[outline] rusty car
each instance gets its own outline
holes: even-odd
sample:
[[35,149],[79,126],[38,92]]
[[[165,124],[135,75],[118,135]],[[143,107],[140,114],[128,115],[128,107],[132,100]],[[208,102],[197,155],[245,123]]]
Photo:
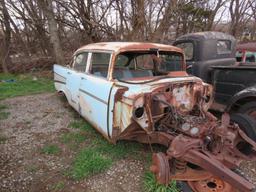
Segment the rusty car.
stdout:
[[244,160],[256,160],[256,145],[255,140],[248,131],[253,129],[253,125],[249,122],[239,123],[231,123],[229,114],[224,113],[220,120],[208,111],[213,101],[213,89],[211,85],[203,82],[200,78],[188,75],[185,70],[186,66],[183,50],[174,46],[152,43],[120,42],[101,42],[83,46],[74,53],[71,64],[67,66],[54,65],[54,75],[55,87],[58,92],[65,95],[70,105],[108,140],[114,144],[121,140],[130,140],[150,144],[159,144],[166,147],[166,152],[153,153],[150,170],[154,173],[158,182],[162,184],[167,184],[172,180],[187,181],[194,191],[213,190],[233,191],[237,189],[243,191],[251,191],[255,186],[232,170]]

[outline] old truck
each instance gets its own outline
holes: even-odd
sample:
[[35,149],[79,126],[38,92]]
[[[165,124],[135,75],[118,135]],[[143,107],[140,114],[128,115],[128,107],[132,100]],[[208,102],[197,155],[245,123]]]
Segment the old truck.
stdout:
[[[188,73],[202,78],[204,81],[213,85],[215,92],[214,103],[210,108],[223,112],[247,114],[256,120],[256,65],[254,55],[256,52],[256,44],[252,43],[236,46],[236,41],[234,37],[230,35],[218,32],[200,32],[198,33],[187,34],[178,38],[174,43],[174,45],[184,49],[186,57],[187,69]],[[240,118],[249,118],[244,115],[240,115]],[[233,118],[237,119],[236,114]],[[237,58],[239,62],[236,61]]]
[[148,43],[122,42],[104,42],[87,45],[77,50],[74,54],[70,66],[54,65],[54,75],[55,87],[58,92],[65,95],[69,104],[109,141],[116,144],[119,140],[131,140],[151,144],[159,144],[166,147],[166,152],[153,153],[151,170],[159,183],[168,184],[172,179],[184,181],[189,181],[189,184],[194,191],[202,191],[202,189],[232,191],[238,189],[242,191],[251,191],[255,186],[231,170],[239,165],[242,160],[256,160],[256,143],[246,129],[255,126],[244,120],[246,126],[242,123],[231,123],[229,115],[225,112],[220,121],[208,111],[213,101],[213,93],[212,86],[203,82],[200,78],[188,75],[185,70],[186,66],[183,51],[179,48],[167,45]]

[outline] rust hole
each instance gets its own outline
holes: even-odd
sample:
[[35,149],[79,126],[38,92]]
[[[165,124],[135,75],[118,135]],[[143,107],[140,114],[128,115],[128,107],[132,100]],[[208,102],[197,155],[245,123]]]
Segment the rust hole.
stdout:
[[216,183],[212,182],[208,182],[207,185],[209,188],[214,189],[217,187]]
[[134,112],[134,116],[137,118],[141,118],[143,116],[144,112],[144,108],[143,107],[140,107],[136,108]]

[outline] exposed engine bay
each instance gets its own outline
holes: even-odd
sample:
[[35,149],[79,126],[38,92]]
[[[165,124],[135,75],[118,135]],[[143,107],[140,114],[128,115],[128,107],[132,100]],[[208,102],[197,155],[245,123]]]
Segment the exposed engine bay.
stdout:
[[[123,139],[132,139],[147,143],[159,143],[164,145],[168,148],[166,153],[154,153],[151,170],[156,176],[159,183],[168,184],[172,179],[186,181],[190,181],[189,183],[195,191],[199,191],[198,182],[204,180],[213,180],[218,181],[219,177],[223,183],[219,187],[223,188],[228,187],[232,192],[236,189],[243,191],[250,191],[255,187],[251,183],[231,170],[239,166],[242,160],[256,160],[256,143],[242,131],[237,124],[230,122],[230,116],[226,113],[223,114],[221,120],[217,120],[217,118],[207,111],[212,101],[212,86],[201,82],[185,82],[182,84],[165,84],[154,89],[149,93],[141,94],[134,99],[132,118],[135,124],[131,126],[133,131],[127,132],[120,137]],[[137,131],[133,130],[137,126]],[[215,182],[214,186],[219,186]]]

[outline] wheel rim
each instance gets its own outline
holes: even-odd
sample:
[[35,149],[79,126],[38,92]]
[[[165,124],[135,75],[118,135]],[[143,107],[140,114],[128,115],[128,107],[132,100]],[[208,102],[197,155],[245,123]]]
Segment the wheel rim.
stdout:
[[155,175],[157,181],[161,184],[168,184],[170,179],[170,171],[168,159],[165,154],[161,153],[154,153],[152,157],[152,164],[150,168],[150,169]]
[[194,190],[192,191],[199,192],[237,192],[237,190],[231,186],[231,185],[224,181],[216,177],[212,176],[211,178],[204,180],[191,182],[191,181],[188,182],[189,186]]

